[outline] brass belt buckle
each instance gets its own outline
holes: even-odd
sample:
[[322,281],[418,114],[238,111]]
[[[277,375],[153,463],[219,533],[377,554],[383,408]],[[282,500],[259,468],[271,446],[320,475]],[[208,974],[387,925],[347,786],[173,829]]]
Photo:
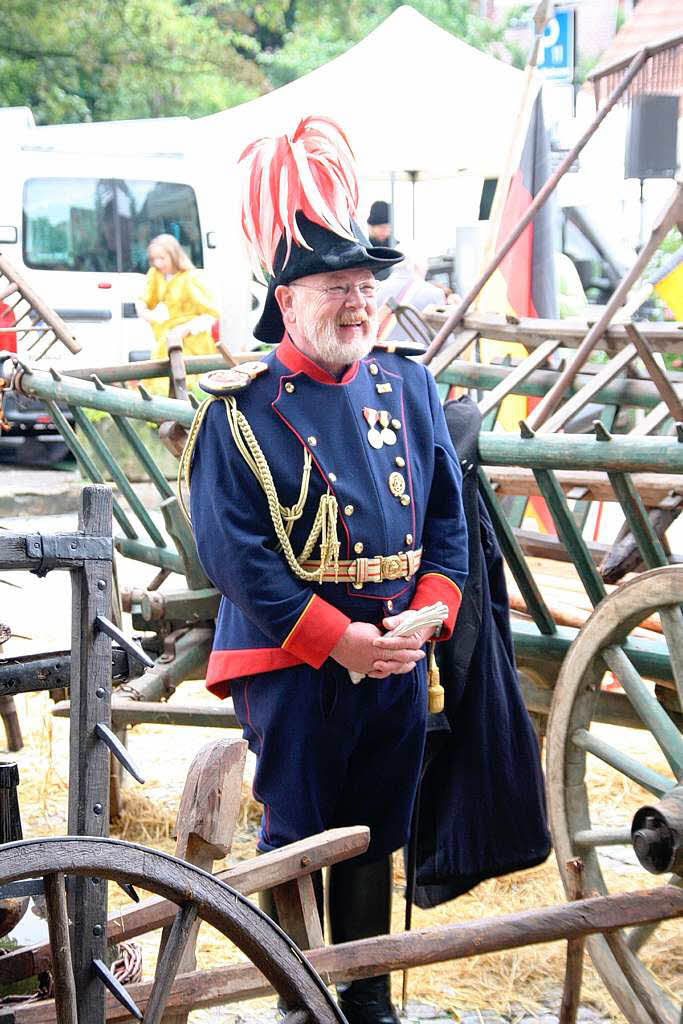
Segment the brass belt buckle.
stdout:
[[397,580],[402,574],[401,557],[398,555],[389,555],[391,556],[382,557],[381,564],[382,576],[383,580]]

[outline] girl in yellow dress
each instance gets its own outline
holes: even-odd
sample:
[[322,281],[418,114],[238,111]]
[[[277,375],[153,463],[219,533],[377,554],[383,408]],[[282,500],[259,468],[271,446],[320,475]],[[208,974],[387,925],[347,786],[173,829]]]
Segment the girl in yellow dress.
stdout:
[[[137,315],[147,321],[154,332],[156,343],[152,356],[154,360],[168,359],[168,340],[181,340],[184,355],[208,355],[216,352],[211,333],[213,322],[220,317],[215,301],[193,264],[176,239],[170,234],[161,234],[152,239],[148,247],[150,268],[147,274],[145,292],[136,302]],[[151,381],[148,390],[168,394],[167,382]]]

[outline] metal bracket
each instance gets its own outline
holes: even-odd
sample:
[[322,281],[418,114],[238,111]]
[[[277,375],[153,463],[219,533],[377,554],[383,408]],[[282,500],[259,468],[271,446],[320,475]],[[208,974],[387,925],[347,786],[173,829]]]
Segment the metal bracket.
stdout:
[[99,959],[93,959],[92,964],[94,971],[114,997],[138,1020],[143,1020],[143,1014],[125,988],[116,978],[103,961]]
[[120,888],[136,903],[140,903],[140,898],[137,892],[131,883],[117,882]]
[[97,615],[94,622],[95,629],[104,633],[109,636],[118,643],[121,648],[147,668],[154,668],[154,663],[144,651],[144,650],[132,641],[106,617],[101,615]]
[[114,733],[103,723],[96,723],[95,728],[95,733],[105,744],[109,748],[111,752],[129,773],[141,784],[145,781],[136,768],[131,760],[125,747]]
[[57,568],[71,568],[76,563],[88,560],[113,560],[113,545],[111,537],[86,536],[81,533],[49,535],[38,533],[26,535],[25,541],[26,553],[28,558],[40,560],[40,564],[30,571],[42,578],[51,570]]

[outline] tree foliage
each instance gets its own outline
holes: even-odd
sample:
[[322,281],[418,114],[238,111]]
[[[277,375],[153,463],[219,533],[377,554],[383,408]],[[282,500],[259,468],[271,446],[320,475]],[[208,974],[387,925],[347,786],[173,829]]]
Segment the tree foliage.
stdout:
[[[291,28],[283,34],[281,47],[259,58],[272,84],[278,86],[305,74],[342,53],[369,33],[406,1],[399,0],[290,0],[296,15],[290,19]],[[508,20],[519,15],[521,8],[511,10],[507,19],[497,23],[479,16],[470,0],[411,0],[411,6],[438,25],[473,46],[518,64],[520,56],[504,41]],[[409,69],[392,68],[391,53],[386,54],[386,71],[409,73]]]
[[211,16],[172,0],[40,0],[0,0],[3,30],[0,34],[0,105],[29,105],[38,123],[206,114],[259,94],[266,86],[265,77],[254,60],[256,48],[248,36],[220,26]]
[[[0,0],[0,106],[29,105],[39,123],[183,115],[198,116],[231,106],[298,77],[343,52],[377,26],[398,7],[403,0],[104,0]],[[494,52],[505,51],[504,27],[477,15],[470,0],[413,0],[413,6],[434,22],[473,45]],[[387,69],[392,70],[391,54],[387,54]]]

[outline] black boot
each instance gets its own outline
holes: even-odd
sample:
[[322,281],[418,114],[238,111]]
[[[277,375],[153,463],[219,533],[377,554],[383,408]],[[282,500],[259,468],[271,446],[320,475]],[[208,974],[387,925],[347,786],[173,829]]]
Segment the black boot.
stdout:
[[[357,865],[352,860],[332,865],[329,871],[329,906],[331,939],[334,944],[389,933],[391,920],[392,868],[390,856],[374,862]],[[399,1019],[390,998],[390,977],[383,975],[337,985],[339,1005],[349,1024],[399,1024]]]

